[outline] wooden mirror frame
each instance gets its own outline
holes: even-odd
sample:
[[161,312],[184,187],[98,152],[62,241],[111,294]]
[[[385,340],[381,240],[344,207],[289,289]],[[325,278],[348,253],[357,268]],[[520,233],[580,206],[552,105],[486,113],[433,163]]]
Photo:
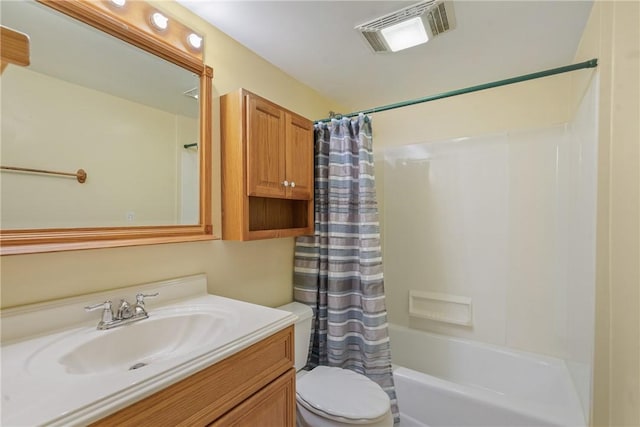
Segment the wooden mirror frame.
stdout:
[[148,18],[156,9],[143,1],[128,1],[123,8],[114,7],[110,1],[80,0],[35,0],[40,3],[114,36],[123,41],[177,65],[199,76],[200,84],[200,101],[199,180],[199,223],[195,225],[71,228],[0,230],[0,255],[6,255],[141,245],[182,242],[214,239],[211,216],[211,187],[212,87],[213,69],[203,63],[201,48],[198,52],[186,45],[186,37],[192,30],[172,19],[169,29],[159,32],[152,27]]

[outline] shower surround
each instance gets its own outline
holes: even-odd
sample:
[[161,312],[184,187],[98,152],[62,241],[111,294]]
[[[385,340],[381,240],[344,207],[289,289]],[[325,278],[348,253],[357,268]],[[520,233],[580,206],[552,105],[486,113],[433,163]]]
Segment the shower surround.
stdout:
[[[381,203],[381,220],[389,320],[392,324],[563,359],[580,399],[585,419],[589,416],[594,326],[595,271],[595,215],[597,140],[597,76],[593,81],[574,117],[567,122],[526,129],[384,148],[377,154],[384,171],[377,176]],[[438,293],[472,298],[472,325],[463,327],[409,315],[409,290]]]

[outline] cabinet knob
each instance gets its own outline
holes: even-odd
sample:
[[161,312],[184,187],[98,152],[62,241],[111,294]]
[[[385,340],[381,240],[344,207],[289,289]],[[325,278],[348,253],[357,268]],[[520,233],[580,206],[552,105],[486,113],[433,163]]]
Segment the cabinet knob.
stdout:
[[289,186],[289,182],[286,180],[285,179],[282,183],[284,187],[288,187]]
[[296,185],[295,182],[292,181],[290,185],[293,189]]

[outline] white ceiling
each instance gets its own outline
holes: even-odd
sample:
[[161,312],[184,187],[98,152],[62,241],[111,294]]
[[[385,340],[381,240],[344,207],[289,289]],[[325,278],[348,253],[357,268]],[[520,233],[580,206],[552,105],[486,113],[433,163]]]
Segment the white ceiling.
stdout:
[[572,62],[593,1],[454,1],[457,29],[441,35],[423,45],[393,54],[374,54],[353,27],[418,1],[251,1],[177,0],[182,4],[293,77],[352,110],[365,109],[566,65]]

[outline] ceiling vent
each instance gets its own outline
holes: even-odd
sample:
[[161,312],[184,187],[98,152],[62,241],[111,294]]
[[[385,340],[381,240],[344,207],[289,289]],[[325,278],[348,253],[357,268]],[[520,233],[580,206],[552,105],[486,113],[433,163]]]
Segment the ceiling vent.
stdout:
[[[355,27],[362,35],[374,52],[379,53],[393,52],[399,50],[393,48],[392,44],[385,36],[385,30],[416,18],[420,18],[426,32],[426,38],[429,40],[443,33],[455,29],[456,23],[453,7],[453,2],[450,0],[426,0],[404,8]],[[424,39],[411,46],[428,41]]]

